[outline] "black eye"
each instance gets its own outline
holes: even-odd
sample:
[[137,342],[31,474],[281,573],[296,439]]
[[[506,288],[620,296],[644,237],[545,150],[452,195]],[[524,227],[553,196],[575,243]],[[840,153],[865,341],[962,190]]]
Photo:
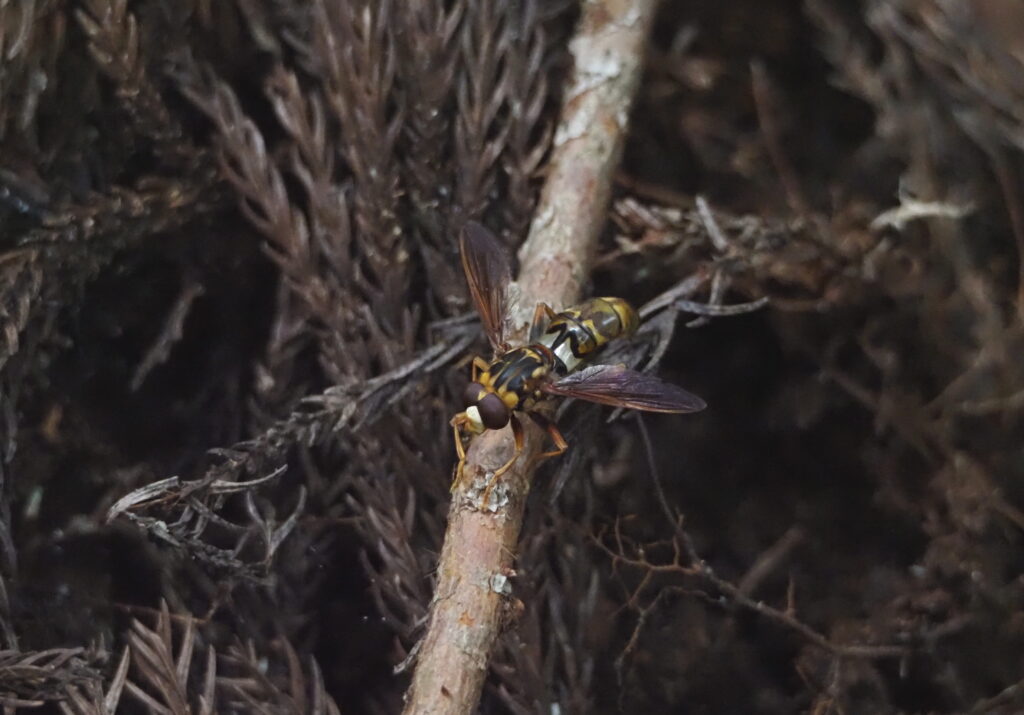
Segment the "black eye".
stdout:
[[475,382],[471,382],[466,387],[463,394],[463,404],[467,407],[476,405],[479,400],[485,391],[482,385]]
[[490,393],[478,402],[477,407],[483,423],[486,428],[493,430],[499,429],[503,427],[509,422],[510,412],[508,408],[496,394]]

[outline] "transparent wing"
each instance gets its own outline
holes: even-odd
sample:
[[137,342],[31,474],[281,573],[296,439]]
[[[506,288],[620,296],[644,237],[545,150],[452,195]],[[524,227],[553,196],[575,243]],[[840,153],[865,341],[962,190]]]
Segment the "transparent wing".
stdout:
[[463,266],[469,290],[489,341],[496,351],[502,351],[505,346],[504,330],[508,308],[507,289],[511,279],[511,265],[505,248],[489,230],[480,224],[472,221],[465,224],[460,237],[460,248]]
[[704,409],[707,405],[702,399],[677,386],[652,375],[628,369],[623,365],[597,365],[564,377],[554,382],[546,384],[542,389],[549,394],[575,398],[591,402],[651,412],[676,413],[696,412]]

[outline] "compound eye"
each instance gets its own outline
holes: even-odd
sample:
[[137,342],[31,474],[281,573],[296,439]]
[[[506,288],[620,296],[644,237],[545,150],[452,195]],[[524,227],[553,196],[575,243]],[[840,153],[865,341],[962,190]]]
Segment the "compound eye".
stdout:
[[463,403],[465,407],[476,405],[485,391],[484,387],[480,383],[472,382],[466,386],[463,395]]
[[510,411],[503,401],[495,393],[489,393],[478,402],[477,407],[485,427],[492,430],[496,430],[502,428],[509,422],[510,416]]

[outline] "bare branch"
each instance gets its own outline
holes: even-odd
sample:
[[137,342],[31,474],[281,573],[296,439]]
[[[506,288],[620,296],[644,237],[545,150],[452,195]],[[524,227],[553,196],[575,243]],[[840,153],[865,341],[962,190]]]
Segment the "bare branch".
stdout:
[[[648,0],[587,3],[572,47],[577,67],[566,94],[549,173],[528,239],[521,251],[520,297],[526,311],[542,300],[558,308],[579,298],[595,240],[605,222],[612,172],[620,156],[624,132],[656,3]],[[513,453],[511,431],[489,432],[474,440],[467,456],[464,479],[455,485],[430,620],[406,702],[405,713],[469,713],[477,706],[490,656],[505,617],[509,580],[526,499],[542,440],[531,427],[523,454],[484,504],[482,494],[491,474]],[[527,320],[521,317],[515,324],[521,339]]]

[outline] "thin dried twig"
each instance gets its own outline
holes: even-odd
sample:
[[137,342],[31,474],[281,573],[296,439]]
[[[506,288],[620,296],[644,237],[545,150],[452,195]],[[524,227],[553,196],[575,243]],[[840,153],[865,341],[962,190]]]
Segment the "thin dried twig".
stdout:
[[183,286],[179,296],[172,308],[159,335],[153,344],[146,352],[136,369],[131,381],[131,387],[134,392],[138,390],[152,370],[167,360],[174,346],[181,340],[184,330],[184,325],[194,303],[204,292],[202,284],[192,278]]
[[[266,541],[260,568],[254,570],[238,561],[233,551],[211,546],[200,538],[211,520],[235,533],[245,533],[255,525],[259,533],[264,528],[256,523],[245,527],[215,517],[213,509],[224,497],[257,487],[280,476],[285,469],[280,465],[289,449],[299,445],[313,447],[346,432],[354,434],[378,420],[397,404],[425,377],[447,365],[468,347],[470,340],[465,334],[439,343],[396,370],[370,379],[331,387],[323,393],[304,398],[290,416],[274,423],[254,438],[215,452],[221,459],[196,480],[186,481],[172,477],[148,484],[127,494],[109,508],[108,519],[125,517],[140,525],[157,538],[174,546],[186,547],[195,558],[236,572],[242,567],[241,575],[250,577],[261,571],[269,562],[280,539]],[[244,473],[260,475],[249,481],[239,481]],[[290,525],[286,522],[274,532],[281,536],[280,529]],[[148,515],[149,510],[159,510],[158,515]]]
[[[626,119],[638,81],[643,50],[656,5],[653,0],[634,0],[630,2],[588,2],[571,48],[575,59],[575,73],[566,93],[549,173],[528,238],[521,251],[520,298],[524,312],[542,300],[557,308],[579,298],[595,240],[605,220],[612,172],[620,156]],[[482,496],[490,474],[504,462],[514,449],[510,429],[487,433],[473,442],[467,456],[464,479],[455,486],[430,620],[407,699],[405,713],[466,713],[476,708],[488,663],[507,611],[508,578],[521,526],[526,498],[542,442],[539,433],[530,427],[522,455],[485,502]],[[513,323],[521,338],[527,321],[520,315]]]

